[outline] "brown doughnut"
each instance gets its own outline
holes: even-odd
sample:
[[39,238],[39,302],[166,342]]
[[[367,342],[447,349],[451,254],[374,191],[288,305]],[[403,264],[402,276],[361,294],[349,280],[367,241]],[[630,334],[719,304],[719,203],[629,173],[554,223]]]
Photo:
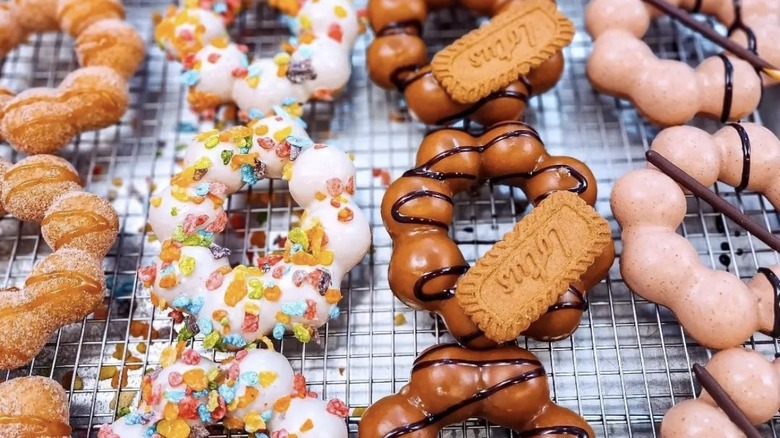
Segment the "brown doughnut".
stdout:
[[82,189],[80,179],[74,168],[64,159],[48,155],[42,155],[25,158],[9,168],[4,174],[0,185],[2,200],[5,210],[21,220],[26,221],[40,222],[43,218],[46,211],[59,196],[69,192]]
[[517,0],[462,0],[458,2],[451,0],[369,0],[367,15],[376,37],[369,46],[367,52],[367,67],[369,75],[376,84],[385,89],[397,89],[402,92],[413,115],[426,124],[447,125],[466,118],[486,126],[508,120],[515,120],[521,118],[525,110],[529,96],[545,92],[557,82],[563,72],[563,55],[559,52],[526,76],[474,104],[463,104],[455,102],[436,80],[428,63],[427,48],[422,36],[422,28],[429,11],[458,4],[477,13],[493,17],[504,10]]
[[72,432],[69,422],[68,401],[66,392],[60,384],[48,378],[37,376],[17,378],[0,383],[0,436],[4,437],[25,438],[59,438],[70,437]]
[[71,192],[59,197],[46,212],[41,224],[41,232],[48,245],[55,251],[61,248],[75,248],[97,255],[104,256],[115,242],[119,226],[117,213],[105,199],[88,192]]
[[108,19],[96,22],[83,30],[76,39],[76,51],[80,65],[85,67],[92,66],[102,66],[112,68],[126,80],[130,79],[138,69],[145,56],[145,44],[138,32],[127,22],[115,19]]
[[359,427],[359,438],[436,438],[443,427],[475,417],[482,418],[500,426],[514,430],[522,437],[562,436],[582,438],[592,438],[596,435],[585,420],[575,413],[552,402],[546,372],[536,356],[518,346],[506,346],[484,351],[472,351],[450,343],[427,348],[414,362],[409,383],[396,394],[384,398],[373,404],[362,416]]
[[[440,314],[454,338],[468,348],[488,348],[496,345],[481,332],[454,299],[457,279],[470,268],[456,244],[447,233],[453,217],[453,197],[477,183],[488,181],[520,188],[535,206],[551,192],[562,190],[574,191],[591,206],[596,202],[596,181],[588,167],[574,158],[550,156],[533,128],[520,122],[505,122],[489,128],[477,138],[462,130],[451,128],[435,131],[425,138],[417,154],[416,166],[390,185],[383,199],[381,216],[394,244],[389,269],[390,288],[404,303],[416,309],[422,309]],[[536,339],[553,340],[564,338],[575,330],[586,307],[585,297],[588,291],[605,277],[614,260],[614,245],[609,245],[590,267],[548,311],[524,333]]]
[[76,249],[60,249],[45,258],[35,266],[22,289],[15,288],[0,290],[0,330],[4,335],[0,340],[0,369],[13,369],[25,364],[38,354],[51,334],[62,326],[79,321],[91,313],[102,302],[105,283],[101,259],[92,254]]
[[125,12],[121,3],[116,0],[59,0],[57,7],[57,17],[62,30],[74,37],[80,35],[83,31],[94,23],[105,20],[123,20],[125,17]]

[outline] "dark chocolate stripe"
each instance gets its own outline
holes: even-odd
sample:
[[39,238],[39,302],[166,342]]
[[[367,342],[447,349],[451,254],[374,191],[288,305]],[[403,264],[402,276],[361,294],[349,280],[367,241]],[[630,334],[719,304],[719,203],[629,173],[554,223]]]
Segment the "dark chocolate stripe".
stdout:
[[527,438],[551,435],[567,435],[582,438],[590,438],[587,432],[583,429],[575,426],[562,425],[560,426],[556,426],[540,427],[522,432],[517,436],[520,438]]
[[407,194],[398,199],[394,204],[391,210],[391,215],[396,222],[410,224],[419,224],[435,226],[447,230],[449,229],[448,224],[428,218],[408,216],[402,214],[400,210],[404,205],[412,200],[424,197],[430,197],[442,200],[450,204],[454,204],[452,198],[444,194],[438,192],[427,190],[419,190]]
[[398,427],[385,434],[383,438],[396,438],[428,427],[438,422],[460,410],[468,406],[481,401],[503,390],[524,382],[547,375],[544,368],[540,366],[537,368],[501,382],[483,390],[479,391],[470,397],[459,402],[440,412],[428,415],[421,420],[410,424]]
[[703,1],[704,0],[696,0],[696,1],[690,11],[692,13],[698,13],[701,9]]
[[749,184],[751,168],[751,142],[748,133],[742,125],[735,123],[731,123],[727,126],[730,126],[736,130],[740,138],[742,148],[743,162],[740,184],[734,189],[738,192],[745,190]]
[[[533,171],[522,173],[517,173],[504,175],[490,179],[490,183],[499,183],[506,180],[517,178],[530,179],[543,173],[557,171],[563,169],[567,170],[573,178],[577,180],[577,186],[568,190],[568,191],[580,194],[586,191],[588,187],[588,182],[586,177],[570,166],[562,164],[557,164]],[[551,191],[540,195],[531,202],[536,205],[555,191]]]
[[406,83],[406,79],[407,75],[413,74],[419,70],[421,66],[415,65],[409,65],[407,66],[402,66],[397,68],[391,73],[390,80],[400,92],[403,92],[408,84]]
[[575,301],[568,301],[558,302],[549,307],[547,311],[548,313],[550,312],[567,309],[571,309],[580,310],[584,312],[588,307],[587,301],[583,293],[581,292],[573,286],[569,285],[568,292],[572,293],[578,299]]
[[475,113],[484,106],[495,100],[508,98],[522,101],[526,106],[529,98],[529,94],[514,91],[510,91],[505,88],[500,91],[492,94],[480,100],[475,104],[469,108],[461,112],[446,117],[435,122],[436,125],[444,125],[456,122],[469,116]]
[[721,117],[721,123],[727,122],[729,118],[731,110],[733,98],[734,68],[733,65],[729,59],[725,54],[722,53],[718,55],[724,63],[724,81],[725,83],[723,105]]
[[376,33],[376,38],[391,35],[404,34],[411,35],[408,31],[409,28],[413,28],[415,32],[413,35],[422,35],[423,27],[423,23],[418,20],[402,20],[404,21],[393,22],[386,25]]
[[448,300],[453,297],[455,293],[454,290],[450,289],[430,294],[426,294],[423,290],[427,282],[446,275],[462,275],[469,270],[469,266],[465,265],[461,265],[459,266],[449,266],[440,268],[421,275],[415,283],[413,292],[416,298],[422,302],[428,302]]
[[742,15],[742,0],[733,0],[734,10],[734,20],[728,29],[728,36],[730,36],[737,30],[743,31],[746,35],[747,43],[747,49],[752,52],[757,54],[757,39],[753,30],[744,23]]
[[761,267],[757,271],[765,276],[774,289],[774,324],[772,332],[769,335],[773,337],[780,337],[780,278],[771,270],[769,268]]
[[538,360],[523,358],[500,359],[488,360],[489,361],[479,360],[456,359],[448,358],[438,359],[418,362],[413,365],[412,374],[418,371],[428,368],[447,365],[462,366],[476,368],[495,366],[506,366],[529,365],[533,365],[538,367],[542,367],[542,364]]
[[467,335],[457,338],[456,339],[458,343],[467,347],[470,343],[484,335],[484,331],[478,329],[473,332]]

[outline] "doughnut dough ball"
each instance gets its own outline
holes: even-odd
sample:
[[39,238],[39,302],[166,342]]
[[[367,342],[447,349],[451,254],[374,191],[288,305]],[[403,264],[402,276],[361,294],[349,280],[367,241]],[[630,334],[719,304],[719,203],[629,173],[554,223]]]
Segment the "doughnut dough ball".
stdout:
[[52,205],[47,211],[41,225],[42,235],[50,247],[55,250],[62,248],[76,248],[102,257],[106,254],[116,240],[119,225],[118,216],[116,212],[107,200],[91,193],[78,191],[68,193],[56,199]]

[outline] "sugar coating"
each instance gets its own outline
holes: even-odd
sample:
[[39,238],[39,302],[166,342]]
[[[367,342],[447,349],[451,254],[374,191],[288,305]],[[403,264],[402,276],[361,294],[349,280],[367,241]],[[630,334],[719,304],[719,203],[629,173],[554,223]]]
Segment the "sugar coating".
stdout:
[[45,212],[59,196],[72,191],[81,190],[80,178],[72,165],[62,158],[46,155],[28,157],[20,161],[6,170],[0,183],[0,191],[5,209],[20,220],[38,222],[42,220]]
[[81,320],[94,310],[102,301],[105,284],[101,258],[77,249],[59,249],[36,264],[22,289],[7,289],[0,293],[0,329],[5,335],[0,340],[0,369],[13,369],[21,366],[30,361],[41,349],[53,331],[64,325]]
[[[287,21],[293,35],[280,52],[272,57],[255,59],[250,62],[243,47],[229,40],[223,23],[232,20],[231,15],[218,22],[219,14],[212,3],[184,2],[180,9],[170,9],[167,18],[156,28],[156,40],[171,57],[181,60],[185,69],[181,81],[190,88],[188,99],[194,111],[211,115],[218,105],[235,102],[241,110],[241,116],[247,120],[256,120],[281,110],[301,115],[297,104],[313,99],[329,100],[344,88],[351,74],[351,52],[360,30],[360,24],[356,10],[350,0],[307,0],[293,6],[287,5],[282,9],[289,14]],[[228,8],[223,6],[218,9],[224,13]]]
[[119,224],[118,216],[116,212],[108,201],[94,194],[87,192],[73,191],[58,197],[45,213],[41,228],[41,232],[48,245],[55,250],[62,248],[71,248],[80,249],[89,253],[101,256],[105,255],[116,240]]
[[145,375],[142,385],[142,397],[138,409],[110,425],[102,425],[98,438],[139,438],[149,436],[155,432],[167,438],[186,438],[197,434],[206,425],[220,421],[229,429],[240,430],[270,437],[293,435],[319,437],[344,438],[348,436],[345,419],[348,412],[344,403],[338,400],[323,401],[314,393],[307,391],[305,377],[295,373],[284,356],[272,350],[253,349],[239,353],[235,357],[217,364],[180,345],[168,347],[162,354],[162,368]]
[[[196,317],[198,328],[206,337],[206,348],[240,349],[269,334],[279,339],[289,330],[303,343],[319,337],[317,329],[340,314],[337,305],[341,298],[340,285],[344,276],[363,258],[370,244],[371,236],[367,219],[353,200],[355,192],[355,167],[348,155],[336,148],[313,143],[292,117],[273,116],[221,132],[214,130],[197,135],[185,154],[185,170],[172,178],[172,185],[152,200],[149,218],[152,229],[164,241],[159,259],[151,266],[138,270],[142,280],[151,289],[159,307],[169,306]],[[214,234],[222,231],[227,221],[221,204],[225,198],[246,183],[252,184],[261,178],[280,178],[288,179],[291,197],[305,209],[298,226],[290,230],[284,250],[257,259],[254,266],[238,266],[231,269],[223,258],[223,251],[213,244]]]
[[[62,438],[66,436],[55,432],[59,428],[51,426],[55,423],[67,428],[69,421],[68,402],[66,393],[60,384],[48,378],[36,376],[20,377],[0,383],[0,417],[15,417],[21,421],[4,422],[0,423],[0,436],[7,437],[18,437],[33,436],[43,438]],[[34,421],[42,423],[43,427],[24,424],[26,422]]]

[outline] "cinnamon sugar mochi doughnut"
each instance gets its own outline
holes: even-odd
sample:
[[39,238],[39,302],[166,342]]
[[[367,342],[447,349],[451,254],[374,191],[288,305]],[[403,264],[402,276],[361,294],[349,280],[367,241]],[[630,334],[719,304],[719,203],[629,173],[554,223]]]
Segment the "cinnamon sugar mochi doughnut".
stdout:
[[426,349],[414,362],[409,383],[396,394],[385,397],[372,405],[362,416],[359,428],[359,438],[435,438],[443,427],[475,417],[483,418],[495,424],[517,431],[520,437],[537,437],[560,436],[583,438],[595,438],[595,433],[585,420],[575,413],[552,402],[545,369],[537,357],[528,351],[513,345],[482,351],[474,351],[452,344],[443,344]]
[[[715,353],[706,366],[707,370],[746,416],[752,424],[758,425],[768,421],[780,410],[780,360],[769,361],[761,353],[743,348],[732,348]],[[666,438],[683,438],[705,436],[715,438],[732,438],[745,437],[742,432],[719,407],[706,391],[702,390],[699,398],[684,401],[675,405],[665,414],[661,427],[661,437]]]
[[366,60],[369,76],[375,84],[386,89],[396,89],[404,95],[412,116],[426,124],[447,125],[467,118],[486,126],[508,120],[519,120],[524,113],[530,95],[545,93],[556,84],[563,72],[564,57],[560,51],[527,75],[519,78],[503,89],[473,104],[464,104],[454,101],[434,76],[429,63],[427,47],[422,37],[422,29],[429,12],[433,10],[459,5],[480,14],[493,17],[510,7],[513,2],[523,0],[369,0],[367,12],[369,22],[376,36],[367,49]]
[[[698,114],[724,121],[743,119],[757,108],[762,94],[762,78],[748,62],[726,53],[707,58],[694,70],[682,61],[658,59],[641,39],[648,30],[651,20],[662,14],[643,0],[591,0],[586,7],[585,16],[586,29],[594,39],[593,50],[587,64],[587,76],[598,91],[632,101],[640,113],[654,123],[667,126],[683,124]],[[672,4],[694,13],[699,12],[710,15],[728,27],[730,37],[774,65],[780,62],[780,49],[775,43],[780,37],[780,3],[773,0],[671,0]],[[763,76],[766,84],[775,83],[767,76]]]
[[307,390],[304,375],[295,373],[284,355],[269,349],[244,350],[217,364],[180,344],[164,349],[160,368],[146,375],[142,381],[140,405],[137,410],[119,419],[111,425],[105,424],[99,429],[98,438],[144,438],[152,436],[171,438],[205,437],[210,435],[205,427],[222,421],[226,429],[241,430],[258,437],[314,437],[347,438],[348,434],[345,419],[349,411],[343,401],[335,399],[324,402],[314,393]]
[[[780,333],[780,265],[760,268],[755,276],[746,284],[729,272],[711,269],[702,263],[694,247],[682,236],[676,233],[687,211],[685,192],[668,176],[649,165],[647,169],[633,171],[617,180],[611,195],[612,210],[622,229],[623,251],[619,262],[622,276],[628,286],[642,297],[672,310],[682,326],[696,341],[705,346],[720,349],[738,346],[757,331],[777,338]],[[761,193],[776,207],[780,206],[780,185],[777,169],[780,164],[780,142],[769,130],[759,125],[747,123],[727,126],[712,136],[696,128],[685,126],[669,128],[661,132],[652,144],[651,149],[659,152],[705,186],[710,186],[717,181],[736,187],[737,191],[749,190]]]
[[[139,271],[140,277],[160,307],[170,306],[194,317],[209,346],[230,349],[242,348],[268,334],[280,339],[290,329],[298,340],[307,342],[318,337],[318,328],[339,315],[340,285],[343,277],[363,258],[372,240],[367,219],[353,200],[355,189],[355,167],[347,154],[336,148],[312,142],[295,119],[273,116],[220,132],[215,130],[198,135],[185,152],[184,171],[172,178],[170,186],[152,198],[149,219],[152,230],[163,243],[160,256],[154,264]],[[288,180],[291,198],[305,209],[299,225],[289,231],[284,251],[272,253],[255,260],[255,266],[240,265],[231,269],[226,257],[230,252],[214,244],[215,235],[224,231],[228,219],[223,207],[226,198],[248,184],[253,184],[263,178]]]
[[81,320],[89,314],[102,302],[105,285],[102,263],[103,258],[115,241],[118,230],[118,215],[108,202],[94,195],[81,191],[80,179],[71,165],[59,157],[40,155],[27,158],[12,166],[0,159],[0,208],[22,220],[40,222],[44,239],[54,252],[37,263],[21,289],[15,288],[0,289],[0,328],[4,335],[0,340],[0,369],[12,369],[26,364],[40,351],[51,334],[62,326]]
[[281,8],[288,15],[286,19],[293,35],[280,52],[271,57],[250,59],[246,47],[230,40],[226,28],[235,14],[223,14],[242,7],[239,1],[203,2],[183,1],[179,8],[172,7],[163,21],[156,27],[155,39],[171,58],[181,60],[184,68],[182,80],[189,88],[188,101],[194,111],[210,117],[219,105],[235,103],[240,110],[240,116],[246,120],[260,119],[270,114],[278,114],[281,109],[300,116],[300,105],[311,99],[330,100],[341,92],[351,76],[351,52],[360,30],[358,14],[351,0],[303,0],[305,1],[271,2],[269,6]]
[[0,136],[18,150],[27,154],[53,153],[63,147],[81,132],[105,128],[118,122],[128,107],[128,82],[145,57],[144,41],[135,29],[123,21],[124,9],[118,0],[17,0],[12,3],[0,3],[0,57],[4,57],[8,52],[24,41],[30,33],[61,29],[75,38],[75,50],[81,67],[68,75],[57,88],[32,88],[8,98],[9,93],[0,93],[0,127]]
[[[470,188],[476,183],[491,182],[520,188],[535,206],[551,193],[564,190],[576,193],[591,207],[597,199],[597,184],[587,165],[571,157],[549,155],[535,129],[521,122],[505,122],[491,127],[477,138],[460,129],[447,128],[433,132],[424,139],[417,154],[416,165],[391,184],[382,201],[382,219],[394,243],[388,275],[391,289],[398,298],[411,307],[441,314],[452,336],[464,346],[471,348],[489,348],[496,344],[483,333],[455,300],[457,281],[469,268],[459,248],[449,235],[449,228],[453,220],[453,196]],[[583,275],[525,332],[526,336],[542,340],[557,340],[567,337],[576,329],[585,309],[587,292],[605,277],[614,260],[614,246],[610,244]]]
[[72,430],[69,424],[68,397],[62,386],[58,383],[48,378],[36,376],[14,378],[0,384],[0,436],[20,438],[70,438]]

